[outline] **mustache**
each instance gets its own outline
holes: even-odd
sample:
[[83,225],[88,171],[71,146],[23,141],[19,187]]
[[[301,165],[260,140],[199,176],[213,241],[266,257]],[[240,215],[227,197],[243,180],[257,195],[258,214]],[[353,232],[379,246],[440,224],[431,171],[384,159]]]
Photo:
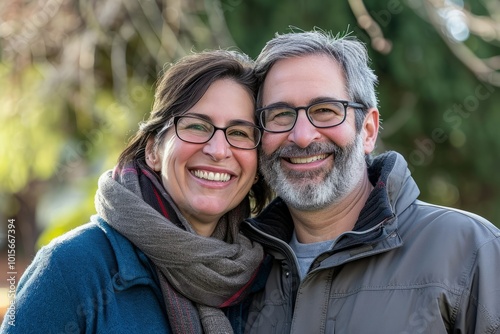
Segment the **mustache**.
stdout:
[[275,158],[291,158],[309,156],[323,154],[332,154],[335,156],[343,155],[345,149],[331,142],[322,143],[316,142],[318,143],[312,143],[304,148],[300,147],[295,144],[293,144],[279,148],[268,156],[272,159]]

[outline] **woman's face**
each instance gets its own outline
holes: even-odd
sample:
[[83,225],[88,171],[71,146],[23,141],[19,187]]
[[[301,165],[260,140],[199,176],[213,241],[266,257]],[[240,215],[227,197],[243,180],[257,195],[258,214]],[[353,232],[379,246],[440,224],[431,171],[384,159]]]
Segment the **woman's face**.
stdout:
[[[208,142],[201,144],[196,144],[185,142],[178,138],[173,127],[166,132],[162,145],[154,152],[150,149],[152,145],[148,145],[146,161],[151,168],[161,173],[162,182],[167,191],[183,214],[198,234],[208,236],[212,233],[220,217],[238,205],[245,197],[255,181],[257,170],[257,149],[246,150],[233,147],[227,142],[224,132],[216,130],[213,136]],[[185,116],[194,115],[204,117],[216,127],[223,128],[233,124],[237,121],[242,121],[254,124],[254,102],[247,90],[241,85],[230,79],[222,79],[214,82],[199,101],[183,115]]]

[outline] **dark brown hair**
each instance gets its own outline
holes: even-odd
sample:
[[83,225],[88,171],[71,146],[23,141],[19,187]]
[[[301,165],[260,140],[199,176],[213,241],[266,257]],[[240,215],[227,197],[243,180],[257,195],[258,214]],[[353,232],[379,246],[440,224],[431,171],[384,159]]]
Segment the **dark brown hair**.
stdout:
[[[159,79],[156,89],[153,107],[148,119],[140,124],[138,131],[130,140],[127,147],[118,158],[118,164],[120,168],[129,162],[136,160],[144,161],[146,146],[150,138],[155,138],[155,148],[162,142],[165,132],[172,126],[174,117],[185,113],[200,100],[212,83],[221,79],[230,79],[246,88],[255,102],[257,87],[257,81],[253,72],[253,61],[246,55],[236,51],[224,50],[213,50],[189,55],[184,57],[169,67]],[[259,213],[271,197],[271,192],[263,178],[259,175],[258,180],[252,187],[249,195],[252,199],[252,213]]]

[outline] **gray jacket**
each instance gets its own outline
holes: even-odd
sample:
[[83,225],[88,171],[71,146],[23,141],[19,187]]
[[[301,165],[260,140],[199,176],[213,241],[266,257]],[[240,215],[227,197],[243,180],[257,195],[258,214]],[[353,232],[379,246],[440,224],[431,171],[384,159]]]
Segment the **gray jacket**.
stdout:
[[279,198],[272,202],[259,217],[245,221],[241,226],[244,233],[264,245],[268,254],[271,268],[265,289],[252,304],[247,329],[249,333],[368,333],[372,334],[419,333],[500,333],[500,231],[488,221],[471,213],[429,204],[418,200],[419,191],[402,156],[393,151],[377,157],[369,166],[369,177],[375,187],[359,217],[354,229],[339,236],[330,251],[322,254],[313,262],[305,278],[300,282],[296,259],[288,243],[292,235],[293,223],[285,204]]

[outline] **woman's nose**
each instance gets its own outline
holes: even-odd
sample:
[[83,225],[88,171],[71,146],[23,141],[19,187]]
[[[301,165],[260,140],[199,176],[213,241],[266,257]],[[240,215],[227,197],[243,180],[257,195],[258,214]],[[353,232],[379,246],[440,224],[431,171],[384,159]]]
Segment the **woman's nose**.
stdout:
[[203,152],[211,156],[215,161],[219,161],[225,159],[231,155],[231,151],[230,146],[226,139],[224,131],[220,129],[216,129],[212,138],[208,142],[204,144]]

